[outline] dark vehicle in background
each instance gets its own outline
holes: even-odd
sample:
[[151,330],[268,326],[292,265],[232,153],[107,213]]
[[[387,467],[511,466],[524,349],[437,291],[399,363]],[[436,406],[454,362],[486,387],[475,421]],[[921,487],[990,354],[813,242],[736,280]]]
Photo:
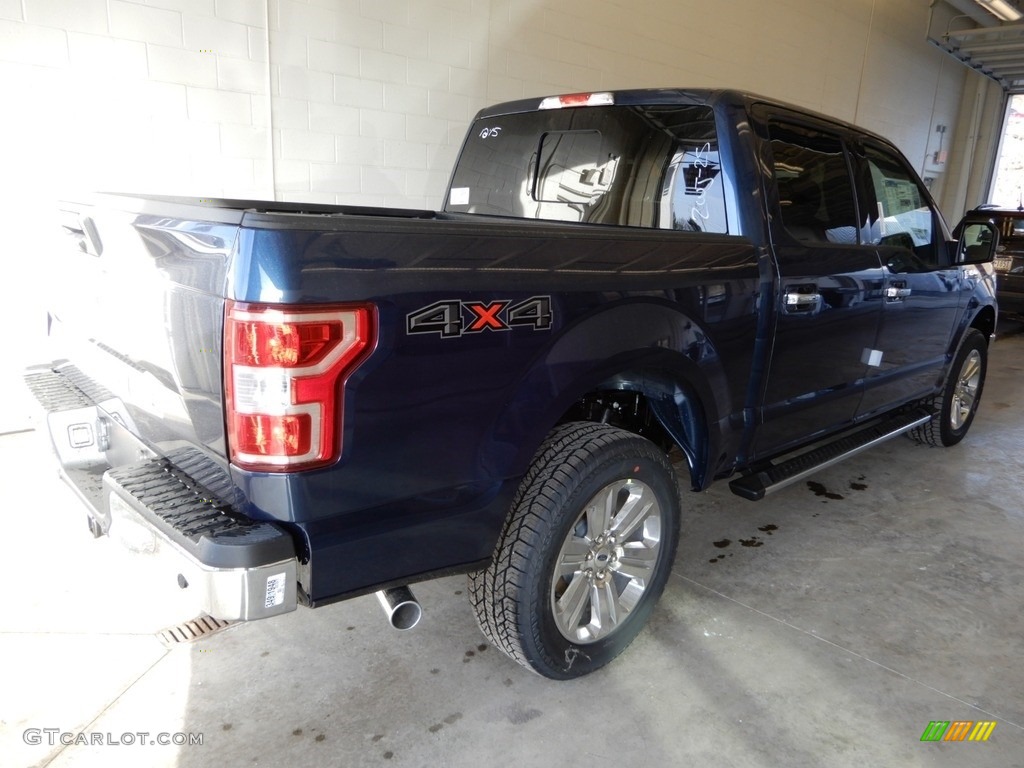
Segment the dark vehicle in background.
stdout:
[[1024,207],[1013,209],[989,205],[984,205],[969,213],[968,217],[977,218],[989,217],[997,226],[999,233],[999,242],[994,262],[996,276],[997,298],[1000,313],[1024,316]]

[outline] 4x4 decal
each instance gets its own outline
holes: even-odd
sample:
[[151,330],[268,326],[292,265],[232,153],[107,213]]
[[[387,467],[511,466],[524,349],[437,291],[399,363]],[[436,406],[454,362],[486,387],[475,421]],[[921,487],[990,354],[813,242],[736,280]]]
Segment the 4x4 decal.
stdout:
[[497,300],[489,302],[449,300],[439,301],[407,315],[407,333],[412,334],[438,333],[445,338],[456,338],[466,334],[482,332],[486,330],[497,331],[507,331],[517,326],[527,326],[537,330],[551,329],[553,317],[550,296],[535,296],[514,304],[509,300]]

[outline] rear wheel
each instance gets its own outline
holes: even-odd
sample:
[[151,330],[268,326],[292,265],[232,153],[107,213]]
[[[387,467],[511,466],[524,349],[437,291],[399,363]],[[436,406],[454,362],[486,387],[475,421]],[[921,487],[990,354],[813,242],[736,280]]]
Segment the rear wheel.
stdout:
[[629,645],[645,624],[668,579],[678,542],[680,497],[676,475],[664,454],[651,442],[632,433],[602,424],[575,422],[557,428],[542,445],[516,495],[490,567],[470,575],[470,593],[480,627],[491,642],[521,664],[546,677],[563,680],[582,676],[610,662]]
[[936,402],[937,413],[931,421],[913,430],[909,434],[914,440],[932,445],[952,446],[960,442],[965,436],[976,414],[983,390],[987,366],[987,343],[984,335],[976,329],[970,329],[965,335],[954,357],[943,391]]

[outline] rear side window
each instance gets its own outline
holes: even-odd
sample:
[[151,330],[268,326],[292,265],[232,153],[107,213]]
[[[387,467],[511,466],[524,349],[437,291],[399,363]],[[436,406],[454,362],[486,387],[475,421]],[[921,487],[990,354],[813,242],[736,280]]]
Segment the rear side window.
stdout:
[[803,243],[858,244],[857,214],[849,165],[840,137],[796,126],[774,124],[769,127],[774,176],[778,191],[781,218],[784,229],[793,238]]
[[726,233],[728,228],[722,170],[713,112],[707,106],[665,106],[639,107],[607,106],[549,110],[501,116],[478,121],[472,128],[457,165],[445,210],[543,220]]

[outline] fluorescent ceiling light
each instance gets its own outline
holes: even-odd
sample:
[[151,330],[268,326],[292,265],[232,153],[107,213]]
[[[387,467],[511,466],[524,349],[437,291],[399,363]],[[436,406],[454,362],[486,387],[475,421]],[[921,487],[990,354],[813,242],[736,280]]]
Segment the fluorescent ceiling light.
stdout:
[[1020,20],[1024,14],[1007,0],[975,0],[978,4],[1003,21],[1007,21],[1011,22]]

